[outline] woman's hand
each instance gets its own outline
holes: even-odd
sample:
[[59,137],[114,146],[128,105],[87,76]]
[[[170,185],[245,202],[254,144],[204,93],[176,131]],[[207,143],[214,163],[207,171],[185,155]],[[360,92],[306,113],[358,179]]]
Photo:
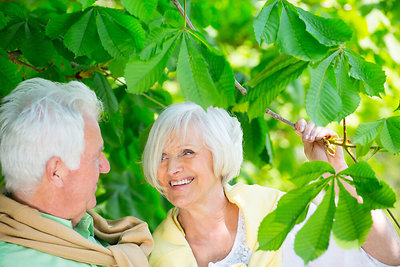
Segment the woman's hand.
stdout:
[[341,146],[337,146],[335,156],[332,156],[327,153],[327,149],[326,145],[322,141],[323,138],[328,138],[332,136],[338,136],[335,132],[328,128],[317,126],[311,121],[307,122],[303,119],[301,119],[296,122],[295,127],[295,133],[302,137],[302,139],[304,146],[304,152],[309,161],[314,161],[318,160],[327,162],[331,164],[337,172],[347,168],[347,165],[344,159],[343,150]]

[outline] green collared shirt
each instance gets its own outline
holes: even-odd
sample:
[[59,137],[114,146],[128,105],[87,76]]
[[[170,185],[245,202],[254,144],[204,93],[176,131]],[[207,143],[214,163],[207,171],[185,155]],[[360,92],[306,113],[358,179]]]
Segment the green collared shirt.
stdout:
[[[0,267],[45,267],[49,266],[54,267],[72,267],[97,266],[89,264],[74,261],[49,254],[29,248],[14,244],[0,241]],[[105,246],[108,244],[96,240],[94,236],[93,220],[91,216],[86,213],[79,223],[73,228],[71,221],[53,216],[48,214],[41,213],[42,216],[55,221],[74,230],[84,237],[92,242]]]

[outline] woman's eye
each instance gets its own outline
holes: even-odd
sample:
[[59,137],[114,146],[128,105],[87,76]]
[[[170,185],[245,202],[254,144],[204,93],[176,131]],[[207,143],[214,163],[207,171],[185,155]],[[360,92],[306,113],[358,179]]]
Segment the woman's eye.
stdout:
[[183,155],[193,155],[194,153],[195,152],[189,149],[185,149],[183,152]]
[[162,154],[161,161],[163,161],[168,158],[166,154]]

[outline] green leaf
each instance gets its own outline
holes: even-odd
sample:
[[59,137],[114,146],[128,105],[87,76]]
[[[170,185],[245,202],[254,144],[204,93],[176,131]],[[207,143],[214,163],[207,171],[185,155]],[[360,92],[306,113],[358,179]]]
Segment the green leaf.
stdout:
[[71,26],[75,22],[82,16],[82,12],[74,12],[76,13],[60,14],[56,14],[52,15],[46,27],[46,35],[51,39],[56,39],[57,37],[65,35],[65,34]]
[[339,199],[332,230],[336,243],[342,247],[342,248],[349,249],[359,248],[364,243],[372,225],[372,219],[370,211],[357,201],[345,188],[338,178],[339,194]]
[[347,169],[339,173],[342,177],[347,175],[353,177],[353,182],[357,190],[357,194],[363,198],[363,203],[370,209],[381,209],[393,207],[393,206],[396,201],[396,196],[393,190],[385,182],[377,180],[375,173],[372,169],[365,161],[359,162],[351,166]]
[[195,102],[205,108],[215,105],[220,103],[219,94],[210,74],[205,60],[198,50],[194,46],[187,33],[184,33],[182,41],[178,60],[177,71],[177,76],[184,95],[186,99]]
[[[133,40],[137,49],[142,49],[144,42],[146,38],[146,34],[139,20],[138,20],[132,16],[123,13],[119,10],[114,9],[110,8],[101,8],[102,15],[103,14],[108,14],[110,18],[112,18],[113,22],[114,22],[124,28],[124,30],[127,30],[129,34],[131,39],[133,39]],[[125,38],[129,38],[128,36]]]
[[121,1],[123,5],[129,13],[137,17],[141,20],[146,21],[150,19],[151,18],[156,7],[158,2],[158,0],[145,0],[147,1],[139,0],[121,0]]
[[267,1],[260,13],[255,20],[253,25],[256,39],[259,44],[264,41],[269,44],[273,43],[276,39],[279,26],[279,18],[280,20],[279,14],[280,10],[279,1]]
[[258,234],[259,250],[276,250],[280,248],[287,235],[294,226],[298,219],[303,213],[307,206],[326,185],[329,180],[325,179],[314,183],[291,191],[282,196],[278,203],[277,208],[263,219],[258,230]]
[[82,9],[85,9],[95,3],[97,0],[78,0],[82,5]]
[[164,23],[174,28],[182,28],[184,27],[184,23],[183,16],[182,17],[178,10],[174,9],[168,9],[164,14]]
[[383,120],[378,120],[380,121],[359,124],[353,138],[353,143],[357,143],[363,145],[365,145],[371,143],[378,135],[381,130],[383,125],[385,121]]
[[382,130],[380,134],[380,140],[384,148],[386,148],[389,152],[394,153],[398,153],[400,150],[400,116],[395,116],[387,119],[385,121],[383,125]]
[[123,77],[125,72],[125,70],[128,60],[127,58],[123,58],[119,57],[121,58],[116,58],[107,64],[108,67],[112,75],[116,77]]
[[337,51],[321,62],[318,67],[310,70],[311,82],[310,87],[306,99],[306,110],[313,122],[318,125],[325,125],[335,120],[342,109],[342,101],[336,89],[336,84],[333,67],[331,66],[337,55],[338,55],[338,51]]
[[255,119],[250,122],[247,115],[242,113],[238,113],[240,114],[235,114],[239,121],[243,130],[243,153],[245,158],[253,163],[260,168],[266,164],[273,160],[269,157],[264,157],[263,153],[266,152],[272,152],[270,151],[266,151],[266,144],[267,140],[268,128],[265,119],[260,117]]
[[162,50],[163,44],[167,38],[168,39],[171,35],[177,34],[178,30],[177,29],[165,28],[155,28],[149,35],[144,44],[144,47],[140,54],[140,59],[144,61],[148,60],[152,57],[157,54]]
[[360,103],[360,97],[352,81],[349,76],[349,72],[348,63],[345,58],[343,54],[340,54],[338,63],[335,69],[336,82],[338,95],[340,96],[342,103],[342,108],[339,112],[336,119],[339,122],[346,117],[351,114],[356,110]]
[[329,163],[321,161],[312,161],[304,163],[300,166],[292,178],[290,178],[290,181],[294,183],[297,187],[301,187],[322,176],[323,174],[328,173],[334,174],[336,173],[334,169]]
[[176,34],[164,42],[163,46],[162,51],[148,61],[143,61],[136,57],[132,57],[128,62],[125,71],[125,79],[128,86],[128,92],[136,94],[140,94],[150,89],[154,84],[161,76],[167,64],[169,58],[177,43],[180,39],[181,33],[176,33]]
[[248,82],[246,83],[250,86],[254,87],[258,85],[261,82],[268,78],[275,73],[279,71],[281,71],[287,67],[296,63],[300,61],[300,60],[294,57],[287,55],[282,54],[277,56],[271,60],[269,64],[267,64],[261,72],[260,72]]
[[90,54],[94,45],[98,45],[100,43],[93,43],[93,39],[99,39],[96,31],[96,27],[94,15],[94,9],[92,8],[83,14],[83,15],[76,23],[72,25],[66,33],[64,37],[64,42],[67,48],[71,50],[76,56],[81,56],[85,55]]
[[96,94],[100,99],[102,102],[106,112],[110,114],[116,112],[118,109],[118,102],[108,81],[105,76],[97,72],[96,72],[94,76],[93,84],[92,87]]
[[208,46],[200,43],[201,52],[203,56],[206,61],[209,72],[214,83],[220,95],[220,99],[219,106],[226,108],[234,104],[235,102],[235,90],[236,92],[235,83],[235,79],[233,71],[229,63],[223,55],[221,55],[221,52],[215,53],[215,49],[210,50]]
[[97,61],[102,62],[109,60],[109,56],[102,46],[100,45],[101,41],[97,31],[95,13],[95,8],[91,7],[81,16],[81,18],[70,27],[66,33],[64,37],[64,43],[67,48],[74,53],[76,57],[81,56],[89,56]]
[[191,36],[195,38],[194,40],[198,41],[200,44],[206,46],[208,50],[209,50],[213,53],[218,56],[223,56],[222,52],[210,45],[205,38],[200,32],[194,30],[188,29],[187,30],[187,31]]
[[325,252],[329,245],[329,240],[336,208],[335,203],[335,195],[334,186],[330,186],[325,195],[321,203],[313,215],[308,220],[296,235],[294,246],[295,252],[303,259],[305,264],[317,258]]
[[133,52],[135,48],[135,43],[133,39],[130,35],[129,31],[113,21],[113,18],[105,12],[105,8],[98,7],[97,24],[97,28],[100,39],[103,46],[110,55],[114,57],[129,57]]
[[385,94],[384,84],[386,80],[386,76],[384,72],[381,67],[376,64],[365,61],[363,58],[352,51],[348,49],[344,49],[345,54],[348,56],[350,66],[351,64],[350,75],[354,78],[362,81],[365,86],[367,95],[372,96],[376,96],[380,97],[380,94]]
[[22,76],[15,65],[11,62],[9,61],[8,54],[4,51],[0,49],[0,78],[2,85],[0,86],[0,90],[1,96],[3,96],[8,95],[11,91],[11,90],[15,88],[19,82],[21,82],[23,77]]
[[4,13],[0,11],[0,30],[1,30],[7,25],[8,21],[8,20],[4,15]]
[[279,50],[283,53],[298,57],[303,60],[308,61],[316,61],[323,58],[328,52],[328,47],[322,45],[312,36],[305,30],[306,27],[303,21],[299,18],[298,14],[294,11],[292,5],[286,2],[285,2],[283,6],[277,37],[277,43]]
[[352,31],[348,25],[343,22],[343,20],[336,18],[325,18],[317,16],[298,7],[295,7],[298,13],[300,18],[306,25],[306,30],[311,34],[322,44],[327,46],[331,46],[340,44],[346,41],[351,39]]
[[56,54],[55,49],[51,40],[47,38],[41,30],[37,28],[33,25],[26,24],[25,29],[25,40],[21,46],[21,50],[26,58],[34,65],[37,67],[42,67],[46,66],[49,62],[53,60]]
[[0,41],[1,39],[0,46],[5,50],[11,51],[14,50],[19,49],[25,39],[25,33],[24,29],[25,29],[26,22],[17,22],[7,27],[2,31],[0,33]]
[[249,106],[248,114],[250,119],[263,115],[265,112],[265,110],[270,104],[280,93],[283,90],[292,82],[296,80],[306,68],[309,62],[301,61],[297,62],[288,66],[283,69],[276,72],[269,76],[263,81],[259,83],[256,87],[249,91],[247,95],[245,96],[245,100],[248,100],[250,105]]

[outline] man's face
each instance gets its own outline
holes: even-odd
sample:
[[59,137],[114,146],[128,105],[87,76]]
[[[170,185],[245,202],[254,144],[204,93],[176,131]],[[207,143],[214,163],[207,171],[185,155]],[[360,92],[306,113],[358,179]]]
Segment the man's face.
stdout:
[[65,189],[65,194],[67,202],[66,205],[70,206],[72,217],[73,215],[72,221],[76,220],[77,224],[88,209],[92,209],[96,204],[96,199],[95,194],[100,173],[108,173],[110,169],[110,166],[108,161],[103,153],[103,141],[98,123],[93,119],[85,118],[85,128],[84,132],[85,144],[85,149],[80,159],[80,167],[76,170],[70,170],[64,181]]

